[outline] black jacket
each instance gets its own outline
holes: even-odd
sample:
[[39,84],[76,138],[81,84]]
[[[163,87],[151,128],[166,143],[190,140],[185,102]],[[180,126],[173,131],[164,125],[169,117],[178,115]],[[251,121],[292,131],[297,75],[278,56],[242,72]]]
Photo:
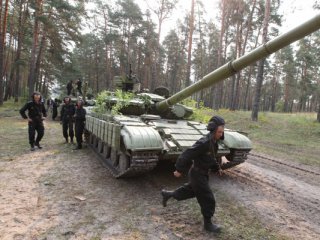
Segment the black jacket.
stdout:
[[179,157],[175,165],[177,171],[181,173],[186,173],[189,169],[192,164],[195,169],[199,169],[202,172],[208,172],[210,169],[215,170],[219,170],[219,165],[217,161],[216,154],[217,154],[218,146],[217,142],[212,139],[212,135],[210,133],[200,139],[190,148],[184,151]]
[[61,121],[67,121],[72,120],[75,113],[75,106],[71,103],[67,104],[62,105],[61,112]]
[[75,121],[78,122],[83,122],[87,119],[85,119],[86,114],[86,110],[85,109],[81,107],[82,108],[76,108],[75,115]]
[[[33,120],[42,120],[42,117],[47,117],[47,115],[45,107],[43,103],[41,102],[38,103],[38,105],[35,101],[31,101],[27,103],[20,109],[20,112],[21,116],[25,119],[29,118]],[[28,110],[28,117],[27,116],[25,112]]]
[[77,88],[80,89],[82,88],[82,81],[77,81]]
[[71,90],[73,87],[71,82],[68,82],[67,85],[67,89]]

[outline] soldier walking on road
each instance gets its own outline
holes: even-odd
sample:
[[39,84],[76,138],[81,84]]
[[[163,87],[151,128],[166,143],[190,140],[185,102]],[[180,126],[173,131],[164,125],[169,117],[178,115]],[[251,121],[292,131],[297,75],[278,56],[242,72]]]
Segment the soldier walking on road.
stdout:
[[70,80],[67,84],[66,89],[67,87],[67,95],[70,96],[72,92],[73,86],[73,81]]
[[206,231],[218,233],[221,231],[221,227],[212,223],[211,219],[215,211],[215,198],[209,186],[209,170],[218,171],[220,175],[223,173],[217,158],[217,154],[218,146],[217,141],[224,138],[224,126],[225,122],[224,119],[218,116],[213,116],[210,120],[207,129],[211,132],[200,139],[190,148],[184,151],[179,157],[175,165],[176,169],[173,176],[179,177],[190,169],[188,174],[189,182],[173,191],[162,190],[161,192],[163,199],[163,206],[166,207],[167,202],[171,197],[179,201],[196,197],[201,209],[204,220],[204,228]]
[[77,88],[78,92],[82,97],[82,82],[80,78],[77,80]]
[[[67,144],[68,142],[68,137],[70,137],[70,142],[73,143],[74,132],[73,127],[73,117],[75,113],[75,108],[74,104],[71,103],[71,98],[69,97],[65,97],[63,101],[64,101],[64,104],[62,105],[61,112],[60,117],[61,115],[61,122],[63,129],[63,135],[66,141]],[[69,136],[68,133],[68,129],[69,131]]]
[[82,100],[78,100],[77,102],[75,116],[75,134],[77,143],[77,147],[74,149],[77,150],[82,149],[82,141],[83,143],[82,137],[85,125],[85,121],[86,111],[83,107],[83,102]]
[[[41,100],[41,94],[38,92],[34,92],[32,96],[32,101],[31,101],[27,103],[20,109],[20,113],[23,118],[28,120],[28,126],[29,142],[31,147],[30,151],[34,151],[36,146],[40,149],[41,149],[40,142],[42,138],[44,135],[44,128],[43,121],[47,116],[46,110],[44,104]],[[28,116],[25,114],[26,110],[28,110]],[[37,136],[35,140],[35,134],[37,131]]]
[[59,103],[57,98],[55,98],[54,102],[53,100],[52,109],[52,120],[55,121],[56,116],[57,118],[58,111]]

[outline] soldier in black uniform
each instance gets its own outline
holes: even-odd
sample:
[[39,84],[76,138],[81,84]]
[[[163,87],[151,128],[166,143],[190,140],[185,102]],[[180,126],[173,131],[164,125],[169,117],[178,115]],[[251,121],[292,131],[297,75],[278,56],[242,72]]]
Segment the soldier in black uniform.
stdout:
[[[29,141],[31,148],[30,150],[33,151],[35,150],[34,146],[36,146],[40,149],[41,149],[40,142],[42,138],[44,135],[44,128],[43,121],[47,115],[46,110],[44,104],[41,100],[41,96],[39,92],[34,92],[32,96],[32,101],[31,101],[27,103],[20,109],[20,113],[23,118],[28,120],[28,127]],[[28,111],[28,117],[25,112],[27,109]],[[37,136],[35,140],[35,132],[37,132]]]
[[61,115],[61,121],[63,128],[63,135],[66,141],[67,144],[68,142],[68,130],[69,128],[69,132],[70,142],[73,143],[74,132],[73,127],[73,117],[75,113],[75,108],[74,104],[71,103],[71,98],[69,97],[65,97],[63,101],[64,101],[64,104],[62,105],[61,112],[60,117]]
[[57,116],[58,112],[59,103],[57,98],[56,97],[52,104],[52,120],[54,121]]
[[73,82],[70,80],[67,84],[66,89],[67,87],[67,94],[68,96],[72,94],[71,93],[73,88]]
[[80,95],[82,96],[82,82],[80,78],[77,80],[77,89]]
[[83,107],[83,102],[82,100],[78,100],[77,102],[75,116],[75,134],[77,143],[77,147],[74,149],[77,150],[82,149],[82,141],[83,143],[82,137],[85,125],[85,121],[86,111]]
[[179,201],[191,198],[196,197],[201,209],[202,214],[204,218],[204,230],[217,233],[221,231],[221,227],[212,223],[211,219],[215,211],[215,199],[208,182],[209,178],[209,170],[218,171],[221,176],[222,172],[221,167],[216,158],[218,147],[217,141],[224,138],[224,126],[225,122],[224,119],[218,116],[213,116],[210,120],[207,129],[211,132],[200,139],[190,148],[184,151],[179,157],[175,165],[176,169],[173,176],[179,177],[188,171],[189,182],[174,191],[170,191],[162,190],[163,206],[166,207],[167,202],[171,197]]

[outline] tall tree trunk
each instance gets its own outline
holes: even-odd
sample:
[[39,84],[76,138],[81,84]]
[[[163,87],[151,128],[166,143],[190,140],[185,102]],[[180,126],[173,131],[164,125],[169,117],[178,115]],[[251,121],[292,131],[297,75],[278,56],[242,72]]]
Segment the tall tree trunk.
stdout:
[[[226,25],[226,16],[227,4],[226,0],[222,0],[221,2],[222,6],[221,23],[219,41],[218,53],[217,60],[217,67],[219,67],[222,65],[222,61],[223,43],[223,37],[225,33]],[[214,109],[217,110],[220,108],[221,101],[222,97],[223,87],[224,82],[221,82],[217,84],[213,95],[213,99],[212,100]]]
[[[258,65],[258,69],[256,87],[254,101],[253,106],[252,113],[251,117],[252,121],[258,121],[258,114],[259,110],[260,98],[261,90],[263,81],[264,67],[265,59],[263,59],[259,61]],[[266,0],[265,8],[265,12],[263,24],[263,31],[262,38],[263,44],[267,42],[268,27],[270,15],[270,0]]]
[[243,109],[247,109],[247,111],[249,107],[248,106],[248,101],[249,89],[251,85],[251,77],[253,70],[253,66],[250,66],[249,71],[247,83],[245,92],[243,102]]
[[188,44],[188,48],[187,65],[186,78],[185,87],[189,86],[191,83],[190,79],[191,71],[191,64],[192,46],[192,40],[194,28],[194,10],[195,0],[191,0],[191,10],[189,22],[189,29]]
[[23,32],[22,23],[24,22],[23,19],[23,8],[24,0],[20,0],[19,4],[19,8],[18,27],[18,33],[17,48],[15,61],[14,61],[16,69],[15,83],[14,92],[15,102],[18,102],[19,93],[20,79],[20,68],[21,54],[23,38]]
[[[46,30],[44,30],[43,33],[41,40],[39,49],[36,61],[35,70],[35,81],[37,85],[41,84],[41,79],[39,78],[40,74],[41,63],[42,61],[43,52],[45,51],[46,45]],[[41,89],[41,85],[38,89],[40,90]]]
[[39,21],[38,19],[40,15],[42,4],[42,0],[36,0],[36,7],[34,20],[33,37],[33,42],[32,47],[30,60],[30,64],[28,80],[29,92],[29,96],[31,96],[34,91],[35,78],[36,72],[35,73],[36,67],[36,53],[38,45],[39,31]]
[[[5,5],[3,18],[2,19],[0,14],[0,18],[2,21],[2,23],[0,23],[0,106],[4,105],[3,104],[3,100],[4,90],[3,88],[4,84],[3,85],[4,81],[3,76],[4,76],[3,71],[4,55],[4,51],[6,35],[7,24],[8,8],[8,0],[5,0]],[[1,7],[0,12],[2,12],[2,0],[1,3]]]
[[318,100],[318,109],[317,116],[317,120],[320,124],[320,97]]

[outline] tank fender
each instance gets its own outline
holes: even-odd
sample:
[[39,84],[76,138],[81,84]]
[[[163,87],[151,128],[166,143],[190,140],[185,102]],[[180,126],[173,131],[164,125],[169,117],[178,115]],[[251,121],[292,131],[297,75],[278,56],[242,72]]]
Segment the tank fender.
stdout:
[[153,127],[147,126],[124,126],[121,130],[121,134],[123,141],[124,144],[127,150],[136,151],[158,151],[160,152],[163,148],[163,143],[160,135]]
[[224,139],[223,141],[226,146],[231,149],[252,149],[252,144],[248,137],[235,131],[225,131],[224,134]]

